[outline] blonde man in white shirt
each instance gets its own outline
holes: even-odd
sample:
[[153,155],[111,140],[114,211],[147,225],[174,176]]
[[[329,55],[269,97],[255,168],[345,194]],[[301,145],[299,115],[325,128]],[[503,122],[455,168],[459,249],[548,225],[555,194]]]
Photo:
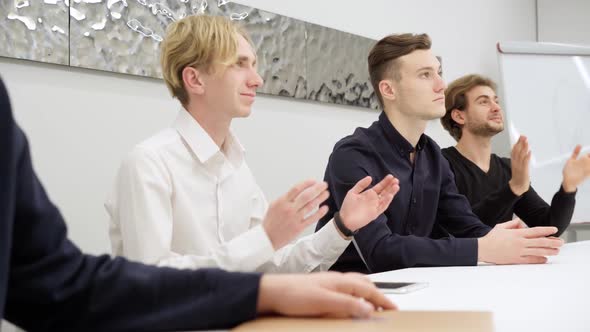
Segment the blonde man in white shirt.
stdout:
[[286,272],[308,272],[328,269],[351,242],[351,235],[383,212],[399,189],[398,180],[389,175],[370,189],[371,177],[364,178],[348,193],[339,214],[331,221],[332,225],[290,244],[306,227],[317,222],[327,211],[327,206],[317,207],[329,196],[326,183],[311,180],[300,183],[283,196],[268,205],[244,159],[244,149],[230,129],[231,119],[249,116],[257,88],[264,83],[256,71],[256,56],[247,34],[224,17],[190,16],[171,24],[162,46],[161,61],[164,79],[171,93],[183,106],[172,126],[136,146],[121,166],[112,195],[105,204],[111,219],[110,235],[113,253],[146,263],[179,268],[217,267],[231,271]]

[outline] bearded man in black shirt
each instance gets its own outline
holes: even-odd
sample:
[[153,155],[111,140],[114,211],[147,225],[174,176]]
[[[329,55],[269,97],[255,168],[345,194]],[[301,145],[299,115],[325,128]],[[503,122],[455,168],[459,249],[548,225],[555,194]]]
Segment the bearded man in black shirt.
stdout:
[[574,210],[576,189],[590,174],[590,154],[580,156],[581,146],[576,146],[571,156],[565,163],[562,184],[549,205],[540,197],[530,185],[529,164],[531,154],[526,136],[521,136],[512,149],[510,158],[501,158],[491,152],[491,138],[504,129],[503,114],[496,92],[496,84],[488,78],[473,74],[461,77],[450,84],[445,93],[445,102],[446,114],[441,120],[443,126],[457,141],[457,146],[442,149],[443,155],[448,159],[455,176],[455,180],[458,190],[467,197],[475,214],[485,223],[490,226],[510,220],[515,213],[523,221],[525,226],[554,226],[558,228],[558,235],[563,233],[569,224]]

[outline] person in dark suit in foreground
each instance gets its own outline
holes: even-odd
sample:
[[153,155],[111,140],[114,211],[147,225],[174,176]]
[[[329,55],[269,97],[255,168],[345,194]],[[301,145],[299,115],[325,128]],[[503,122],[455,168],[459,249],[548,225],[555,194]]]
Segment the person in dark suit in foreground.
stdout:
[[22,130],[14,121],[6,88],[0,78],[0,317],[30,331],[153,331],[228,328],[266,313],[300,316],[366,317],[376,308],[395,309],[394,305],[366,278],[355,274],[322,273],[307,275],[264,275],[252,273],[231,273],[216,269],[182,270],[149,266],[106,255],[94,256],[84,254],[67,238],[67,229],[59,210],[51,202],[33,169],[27,140]]

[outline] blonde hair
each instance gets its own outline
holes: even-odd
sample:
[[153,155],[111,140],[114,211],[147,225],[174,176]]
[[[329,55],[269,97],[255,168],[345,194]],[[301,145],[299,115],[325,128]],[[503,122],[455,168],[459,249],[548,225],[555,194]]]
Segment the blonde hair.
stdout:
[[237,61],[238,37],[242,36],[252,45],[250,38],[244,30],[232,23],[229,19],[220,16],[192,15],[174,22],[168,26],[165,38],[161,46],[161,67],[164,80],[172,96],[176,98],[185,106],[188,102],[188,95],[184,87],[182,73],[185,67],[191,67],[208,72],[214,72],[218,67],[228,66]]

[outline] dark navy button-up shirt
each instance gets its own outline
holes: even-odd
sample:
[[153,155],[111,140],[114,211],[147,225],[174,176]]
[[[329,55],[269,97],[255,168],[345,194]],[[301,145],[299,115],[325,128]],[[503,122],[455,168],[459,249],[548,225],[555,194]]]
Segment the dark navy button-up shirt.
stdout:
[[[439,146],[428,136],[422,135],[415,148],[393,127],[385,113],[381,113],[379,119],[368,128],[357,128],[353,134],[342,139],[335,146],[329,160],[325,175],[331,195],[327,202],[330,212],[318,223],[316,230],[324,226],[340,208],[346,194],[356,182],[368,175],[372,176],[374,185],[389,173],[400,180],[400,189],[385,212],[372,222],[358,231],[351,244],[332,267],[333,270],[372,273],[408,267],[429,266],[471,265],[477,264],[478,251],[477,238],[490,232],[490,227],[484,224],[474,215],[466,198],[458,193],[452,172],[446,159],[442,156]],[[410,158],[411,152],[415,152],[413,164]]]

